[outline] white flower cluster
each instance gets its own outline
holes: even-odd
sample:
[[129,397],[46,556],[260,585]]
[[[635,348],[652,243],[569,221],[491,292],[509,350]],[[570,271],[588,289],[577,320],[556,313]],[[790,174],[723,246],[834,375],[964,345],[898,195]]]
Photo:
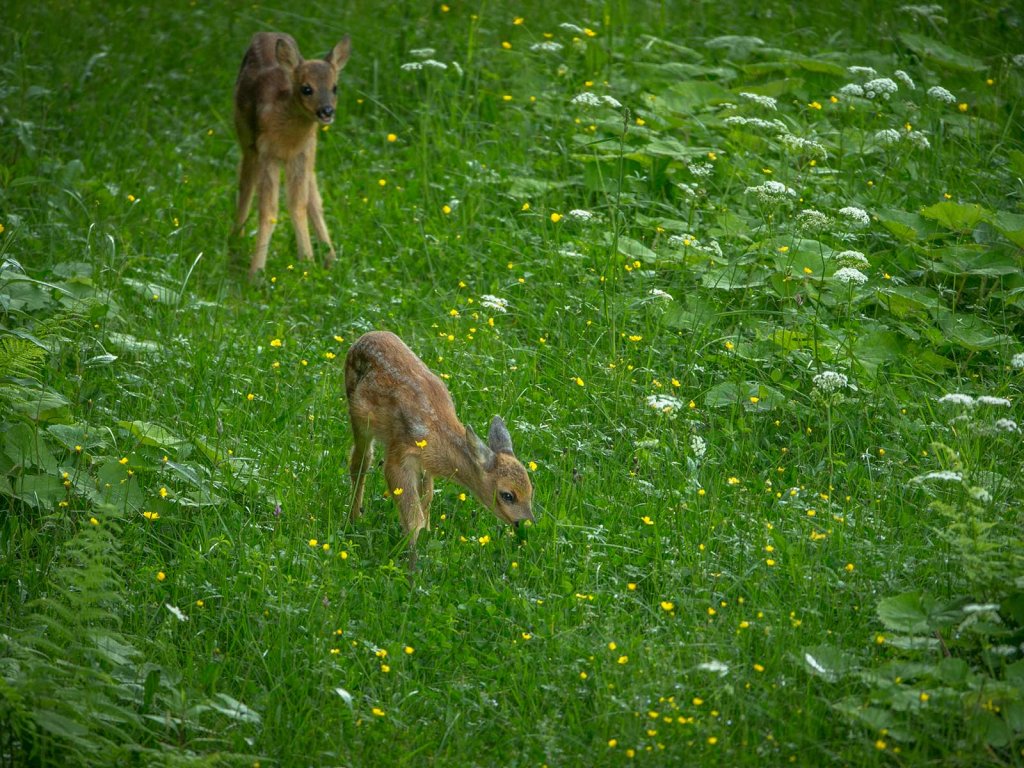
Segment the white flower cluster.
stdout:
[[860,268],[866,268],[870,266],[869,261],[862,252],[854,250],[844,250],[833,255],[833,260],[840,264],[847,266],[854,266]]
[[839,88],[838,91],[839,95],[847,97],[864,97],[864,89],[859,84],[853,83],[849,83]]
[[975,398],[969,395],[961,393],[948,393],[937,399],[939,403],[959,406],[968,408],[972,408],[976,405],[984,405],[1000,407],[1011,407],[1011,402],[1006,398],[984,395]]
[[587,222],[594,218],[594,214],[589,211],[582,209],[573,209],[568,212],[567,216],[578,221]]
[[863,84],[864,96],[870,100],[880,97],[884,100],[888,100],[892,95],[898,91],[898,86],[896,82],[889,78],[875,78]]
[[1024,54],[1017,54],[1010,59],[1014,66],[1024,68]]
[[994,424],[995,430],[1004,432],[1015,433],[1020,431],[1018,425],[1012,420],[1004,418],[999,418]]
[[422,61],[409,62],[402,64],[400,68],[404,71],[413,71],[422,70],[426,68],[431,68],[441,70],[448,70],[448,65],[442,62],[432,59],[426,59]]
[[703,178],[712,174],[714,170],[713,164],[706,162],[702,162],[700,163],[694,163],[687,166],[689,171],[695,176],[699,178]]
[[756,194],[762,203],[772,203],[791,198],[795,198],[797,195],[795,191],[779,181],[769,180],[757,186],[746,187],[745,193],[752,193]]
[[928,97],[949,104],[954,104],[957,100],[955,95],[948,90],[940,86],[933,86],[927,90]]
[[738,96],[768,109],[775,110],[777,109],[777,100],[773,97],[746,92],[741,92]]
[[647,294],[651,301],[673,301],[674,299],[672,295],[665,291],[657,288],[653,288],[649,290]]
[[794,153],[805,154],[813,158],[821,160],[827,159],[828,153],[825,147],[818,142],[789,134],[785,133],[776,136],[776,138],[781,144]]
[[1024,369],[1024,353],[1016,353],[1011,359],[1011,366],[1016,369]]
[[488,294],[480,297],[480,306],[502,313],[507,313],[508,302],[507,300],[493,295]]
[[879,144],[886,145],[891,145],[899,143],[901,140],[901,134],[896,129],[884,129],[877,132],[874,137]]
[[948,470],[941,470],[937,471],[932,471],[925,474],[914,477],[911,482],[920,483],[931,480],[935,480],[943,482],[948,482],[961,483],[963,480],[961,473]]
[[789,134],[789,129],[780,119],[767,120],[754,117],[745,117],[736,115],[725,118],[722,123],[731,127],[751,127],[783,134]]
[[584,34],[584,29],[576,25],[568,22],[564,22],[559,25],[559,27],[574,34]]
[[413,58],[423,59],[432,58],[436,54],[436,50],[432,48],[421,48],[419,49],[412,49],[408,52]]
[[850,385],[847,376],[841,373],[829,370],[826,370],[814,376],[812,380],[815,387],[822,392],[826,394],[830,394],[846,388]]
[[924,133],[916,130],[911,130],[906,136],[907,141],[915,147],[919,149],[925,150],[930,148],[930,141]]
[[647,405],[652,408],[667,414],[682,408],[682,403],[679,399],[669,395],[651,395],[647,397]]
[[867,78],[873,78],[877,76],[877,71],[871,67],[853,65],[846,68],[849,75]]
[[558,52],[563,49],[563,45],[555,41],[541,41],[530,46],[530,51],[541,52]]
[[804,231],[811,232],[820,232],[828,230],[832,224],[831,219],[825,214],[814,209],[805,209],[798,214],[797,218],[799,227]]
[[707,447],[706,441],[698,435],[692,435],[690,441],[690,447],[696,459],[701,459],[706,455]]
[[858,269],[851,267],[842,267],[835,272],[833,276],[835,280],[845,284],[853,284],[862,285],[868,281],[868,277]]
[[910,76],[904,70],[897,70],[893,73],[893,77],[903,83],[909,90],[916,90],[916,85]]
[[838,213],[840,217],[853,224],[859,226],[870,226],[870,218],[867,212],[858,207],[852,206],[848,206],[840,209]]
[[668,244],[673,247],[678,247],[689,248],[705,254],[715,258],[720,258],[724,255],[719,244],[715,239],[706,244],[702,244],[696,237],[691,234],[685,234],[683,235],[673,235],[669,237]]
[[587,91],[576,95],[571,100],[571,104],[593,107],[597,107],[603,104],[610,106],[617,109],[623,106],[616,98],[606,95],[598,95],[592,92]]

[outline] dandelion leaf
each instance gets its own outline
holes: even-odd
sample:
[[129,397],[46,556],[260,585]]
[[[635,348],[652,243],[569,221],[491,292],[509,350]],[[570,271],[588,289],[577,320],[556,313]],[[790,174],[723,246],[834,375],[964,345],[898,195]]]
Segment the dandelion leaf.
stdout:
[[908,32],[899,33],[900,41],[915,53],[932,62],[950,69],[966,72],[983,72],[986,68],[985,64],[980,60],[924,35]]

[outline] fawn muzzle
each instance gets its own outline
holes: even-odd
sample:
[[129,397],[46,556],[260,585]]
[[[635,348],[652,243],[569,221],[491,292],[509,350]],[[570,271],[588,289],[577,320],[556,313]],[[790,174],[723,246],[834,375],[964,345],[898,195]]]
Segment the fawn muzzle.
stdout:
[[329,124],[333,122],[335,113],[335,108],[329,105],[325,105],[317,109],[316,115],[322,124]]

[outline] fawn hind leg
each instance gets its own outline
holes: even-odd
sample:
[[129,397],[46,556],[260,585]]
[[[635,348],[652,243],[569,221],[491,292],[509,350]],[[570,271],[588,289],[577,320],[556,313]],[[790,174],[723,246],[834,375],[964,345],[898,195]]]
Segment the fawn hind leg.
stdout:
[[296,237],[298,256],[300,260],[312,260],[312,247],[308,224],[308,211],[310,203],[310,188],[309,177],[311,173],[311,160],[304,151],[287,162],[285,171],[286,176],[288,207]]
[[373,438],[366,426],[360,427],[356,419],[352,418],[353,445],[350,455],[349,465],[353,489],[353,498],[350,513],[350,520],[356,519],[362,514],[365,480],[373,461]]

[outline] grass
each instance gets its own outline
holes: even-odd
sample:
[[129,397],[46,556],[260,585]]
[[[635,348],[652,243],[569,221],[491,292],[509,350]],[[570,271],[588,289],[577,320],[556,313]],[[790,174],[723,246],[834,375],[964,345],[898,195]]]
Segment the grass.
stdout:
[[[1024,764],[1024,608],[1020,421],[1024,219],[1018,9],[953,1],[942,11],[882,4],[851,18],[846,5],[727,2],[712,4],[588,2],[569,12],[528,4],[307,3],[300,14],[277,6],[13,3],[0,36],[0,643],[0,765],[758,765]],[[369,480],[367,515],[350,524],[343,358],[350,342],[372,327],[394,330],[448,383],[462,419],[480,432],[500,413],[535,484],[538,519],[523,543],[452,483],[440,483],[415,575],[408,576],[398,518],[378,470]],[[237,163],[229,96],[247,38],[260,28],[289,31],[309,56],[350,32],[355,50],[340,83],[339,121],[320,136],[318,172],[339,261],[331,271],[299,261],[283,211],[265,274],[251,285],[227,255]],[[486,306],[486,294],[508,301],[507,313]]]

